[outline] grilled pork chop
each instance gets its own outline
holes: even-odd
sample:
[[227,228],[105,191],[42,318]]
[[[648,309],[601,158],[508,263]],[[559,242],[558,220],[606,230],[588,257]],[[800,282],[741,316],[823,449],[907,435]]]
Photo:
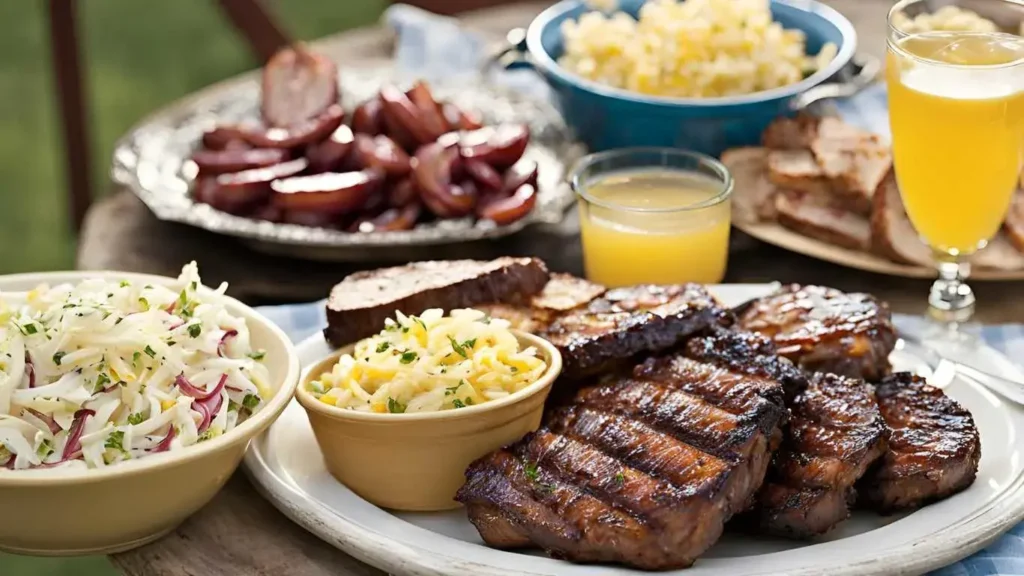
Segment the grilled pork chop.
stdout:
[[945,395],[943,391],[927,384],[923,378],[903,371],[885,378],[875,389],[882,416],[890,430],[889,447],[879,464],[861,482],[860,493],[868,505],[885,512],[918,507],[929,502],[947,497],[968,487],[974,482],[981,453],[980,437],[971,414],[957,402]]
[[583,563],[616,562],[644,569],[686,568],[719,538],[725,520],[746,507],[762,482],[770,457],[769,444],[785,414],[782,385],[766,378],[728,370],[676,354],[645,361],[626,377],[608,379],[579,391],[573,401],[550,414],[542,428],[514,444],[475,461],[466,472],[467,481],[457,494],[486,544],[499,548],[540,547],[554,557]]
[[730,315],[703,286],[695,284],[679,285],[641,285],[610,290],[583,308],[576,309],[558,317],[541,335],[557,347],[563,356],[563,378],[577,379],[604,371],[642,352],[657,352],[666,350],[680,343],[686,338],[706,328],[724,323]]
[[757,503],[754,514],[761,530],[776,535],[799,538],[806,538],[822,534],[849,517],[849,508],[855,497],[854,484],[885,451],[887,432],[871,387],[861,380],[820,373],[812,377],[809,385],[789,403],[791,418],[785,430],[781,449],[775,455],[765,483],[757,495]]
[[606,291],[605,287],[568,274],[555,273],[550,279],[541,292],[529,300],[528,304],[490,304],[476,307],[493,317],[508,320],[513,328],[532,333],[539,333],[544,331],[558,315],[583,306],[597,298]]
[[780,354],[789,358],[800,367],[812,371],[829,372],[875,382],[890,371],[888,357],[895,345],[897,339],[888,306],[870,295],[861,293],[845,293],[828,287],[790,285],[773,294],[749,303],[739,315],[738,324],[743,329],[761,333],[773,339]]
[[409,314],[418,314],[431,308],[453,309],[488,303],[522,301],[540,292],[548,281],[549,273],[544,263],[538,259],[502,257],[491,261],[458,260],[414,262],[408,265],[350,274],[332,289],[327,305],[326,339],[334,346],[341,346],[375,334],[383,328],[384,320],[393,316],[396,310]]

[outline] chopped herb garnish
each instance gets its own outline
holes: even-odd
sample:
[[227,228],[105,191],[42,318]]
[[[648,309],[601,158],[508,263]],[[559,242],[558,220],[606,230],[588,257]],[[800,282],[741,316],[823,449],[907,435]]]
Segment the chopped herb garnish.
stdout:
[[411,316],[412,320],[419,324],[423,329],[425,332],[427,329],[425,323],[418,317],[414,316]]
[[40,444],[37,450],[37,454],[39,458],[44,459],[54,452],[53,446],[50,440],[44,439]]
[[126,280],[122,280],[119,284],[120,287],[126,287],[130,286],[130,282]]
[[143,422],[146,418],[140,413],[134,413],[129,416],[127,420],[129,424],[133,425],[137,425]]
[[123,452],[125,452],[123,445],[124,431],[116,430],[111,432],[105,443],[105,447]]
[[464,358],[469,358],[466,352],[460,344],[450,335],[447,335],[448,338],[453,349],[453,351],[457,353]]
[[473,399],[468,397],[467,397],[465,401],[465,405],[468,406],[472,406],[474,403]]
[[248,356],[253,360],[260,361],[264,359],[266,354],[265,350],[260,349],[249,354]]
[[616,484],[620,485],[624,484],[625,480],[625,476],[622,472],[615,474],[615,480]]
[[174,346],[176,343],[176,341],[172,340],[170,340],[167,342],[168,346]]
[[147,299],[143,297],[139,297],[138,301],[142,306],[144,310],[149,310],[150,306],[150,305]]
[[139,361],[141,358],[141,353],[137,351],[135,353],[134,351],[132,358],[133,366],[137,366]]
[[389,320],[385,325],[385,330],[388,331],[393,331],[397,330],[398,326],[394,322]]
[[539,481],[539,476],[537,466],[535,463],[527,463],[524,467],[524,473],[528,479],[535,482]]
[[152,358],[156,358],[156,351],[152,349],[149,345],[147,345],[144,350],[145,353]]
[[511,372],[514,373],[518,372],[518,368],[514,366],[513,366],[511,367],[510,368]]
[[403,333],[407,333],[409,331],[409,327],[407,326],[402,326],[402,331]]
[[452,400],[453,407],[457,409],[466,407],[466,404],[461,401],[460,399],[456,398]]
[[390,344],[387,342],[382,342],[377,346],[376,351],[378,353],[382,353],[389,349]]
[[97,377],[94,389],[96,393],[97,392],[101,391],[107,387],[111,382],[110,377],[105,373],[100,372]]
[[477,340],[476,338],[465,340],[462,345],[465,349],[466,348],[472,349],[474,347]]
[[445,394],[446,396],[450,395],[454,395],[457,391],[465,382],[464,380],[460,380],[456,385],[446,388]]
[[193,338],[197,338],[202,332],[202,328],[201,324],[192,324],[188,326],[188,332],[189,336]]
[[194,281],[190,283],[190,287],[192,291],[193,291],[197,290],[198,286],[198,282]]
[[393,413],[404,413],[406,409],[406,405],[401,403],[397,401],[393,398],[389,396],[387,406],[388,412]]
[[178,302],[183,306],[187,303],[188,299],[187,292],[184,288],[179,294],[178,298]]
[[24,334],[32,335],[37,333],[38,329],[34,323],[29,323],[22,326],[22,330]]
[[63,352],[59,351],[54,353],[52,359],[55,365],[60,366],[61,364],[62,359],[66,354],[66,352]]
[[418,355],[415,351],[406,351],[401,354],[400,361],[403,364],[408,364],[413,362],[417,359]]
[[229,403],[228,408],[229,412],[236,412],[239,410],[240,406],[238,403],[232,400],[229,400]]
[[261,403],[261,399],[258,395],[252,394],[248,394],[243,398],[242,405],[251,412]]

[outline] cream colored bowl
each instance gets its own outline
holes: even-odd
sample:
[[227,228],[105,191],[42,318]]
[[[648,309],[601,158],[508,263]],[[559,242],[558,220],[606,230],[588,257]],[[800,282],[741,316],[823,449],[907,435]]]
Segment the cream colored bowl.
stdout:
[[[109,554],[137,547],[163,536],[212,499],[238,466],[251,439],[274,421],[291,399],[299,377],[299,361],[291,342],[281,330],[250,307],[230,298],[226,306],[230,312],[247,320],[253,347],[267,350],[264,362],[271,375],[270,387],[275,393],[257,413],[226,434],[183,449],[157,454],[98,470],[49,470],[15,471],[0,469],[0,549],[20,554],[49,555]],[[43,281],[51,285],[97,277],[135,280],[155,284],[170,284],[174,279],[156,276],[112,272],[25,274],[0,278],[0,291],[27,289]]]
[[332,369],[340,356],[352,351],[354,344],[344,347],[313,366],[304,377],[295,395],[306,412],[328,469],[333,476],[364,499],[384,508],[408,511],[434,511],[458,508],[454,496],[465,480],[464,471],[472,461],[496,449],[513,442],[539,427],[546,398],[562,367],[562,359],[557,349],[547,341],[526,333],[513,331],[522,347],[534,346],[547,365],[547,369],[538,381],[505,398],[454,410],[424,413],[382,414],[340,408],[320,402],[307,391],[306,384]]

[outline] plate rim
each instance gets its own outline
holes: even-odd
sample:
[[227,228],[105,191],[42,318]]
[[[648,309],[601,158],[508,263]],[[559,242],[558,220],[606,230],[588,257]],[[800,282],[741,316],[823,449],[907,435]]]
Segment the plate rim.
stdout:
[[[935,279],[938,271],[928,267],[901,264],[869,252],[855,250],[827,243],[791,230],[775,222],[770,221],[753,223],[734,221],[732,224],[735,228],[760,241],[793,253],[832,263],[843,267],[896,277],[919,279]],[[1003,270],[975,267],[971,270],[970,281],[1017,281],[1024,280],[1024,270]]]
[[[259,448],[272,430],[272,426],[253,439],[243,461],[244,469],[257,491],[289,519],[329,544],[361,561],[386,571],[417,576],[541,576],[538,572],[517,569],[513,572],[496,565],[482,565],[470,560],[449,557],[441,551],[423,548],[420,544],[394,541],[385,535],[364,526],[305,494],[275,472]],[[931,534],[860,562],[828,567],[830,576],[872,576],[920,573],[952,564],[984,548],[1024,519],[1024,467],[1005,489],[979,509]],[[324,343],[323,335],[318,331],[295,346],[301,358],[305,349]],[[768,290],[774,283],[712,285],[708,288]],[[786,572],[790,576],[809,576],[819,574],[825,567],[817,564]],[[965,527],[970,527],[969,539],[964,539]],[[892,568],[894,561],[900,565],[895,572]]]

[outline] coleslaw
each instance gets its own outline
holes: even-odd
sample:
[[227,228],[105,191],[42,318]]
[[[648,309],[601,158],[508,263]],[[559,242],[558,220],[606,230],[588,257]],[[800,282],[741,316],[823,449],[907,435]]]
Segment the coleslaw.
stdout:
[[97,468],[195,444],[228,432],[259,409],[268,395],[269,372],[261,362],[264,352],[253,350],[245,320],[229,313],[222,302],[226,284],[215,291],[202,290],[195,262],[184,266],[175,288],[135,281],[84,280],[76,285],[41,286],[24,295],[0,294],[0,468],[19,470],[59,467]]

